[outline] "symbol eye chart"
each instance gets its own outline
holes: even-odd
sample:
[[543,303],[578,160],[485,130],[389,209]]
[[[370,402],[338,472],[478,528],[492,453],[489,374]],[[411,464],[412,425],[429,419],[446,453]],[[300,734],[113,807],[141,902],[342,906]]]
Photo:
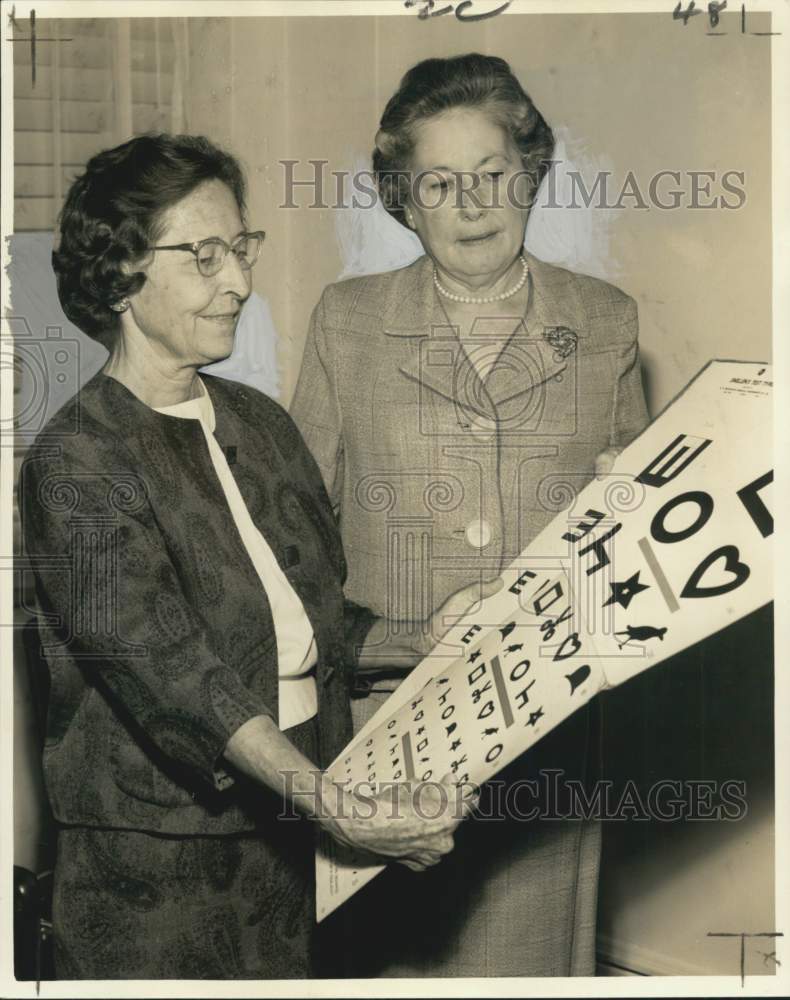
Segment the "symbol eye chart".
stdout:
[[524,727],[533,731],[533,741],[602,686],[599,665],[585,657],[586,649],[575,629],[573,604],[565,575],[546,575],[537,580],[530,602],[533,609],[546,605],[546,611],[534,611],[521,622],[509,621],[491,631],[466,655],[431,679],[390,718],[343,759],[346,776],[364,774],[366,781],[386,782],[439,780],[448,773],[460,782],[482,783],[522,751]]
[[[771,446],[772,369],[763,363],[710,362],[672,404],[620,455],[611,474],[586,486],[503,574],[504,588],[470,617],[454,661],[424,659],[330,768],[330,775],[344,785],[440,780],[449,773],[456,781],[482,784],[598,693],[618,685],[714,633],[772,600],[773,470]],[[317,916],[320,921],[383,869],[342,855],[325,841],[317,852]]]

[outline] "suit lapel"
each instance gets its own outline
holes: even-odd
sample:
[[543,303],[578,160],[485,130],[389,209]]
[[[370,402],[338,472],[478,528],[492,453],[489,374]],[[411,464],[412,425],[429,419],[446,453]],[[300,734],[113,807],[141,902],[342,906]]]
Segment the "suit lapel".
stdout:
[[[490,417],[496,407],[556,376],[565,369],[584,323],[584,313],[570,273],[546,264],[525,251],[530,270],[530,297],[526,318],[519,324],[483,383],[479,382],[461,346],[453,327],[449,326],[436,298],[433,283],[433,264],[427,255],[400,272],[398,281],[392,283],[383,311],[384,330],[387,335],[404,339],[407,345],[400,352],[399,371],[453,402],[460,403]],[[470,379],[477,383],[475,392],[469,392]]]
[[398,368],[404,376],[421,384],[451,401],[458,401],[459,385],[463,386],[463,356],[459,368],[460,345],[453,327],[449,325],[436,298],[433,282],[433,264],[429,256],[422,256],[414,263],[398,272],[383,303],[382,322],[385,334],[393,340],[391,347]]

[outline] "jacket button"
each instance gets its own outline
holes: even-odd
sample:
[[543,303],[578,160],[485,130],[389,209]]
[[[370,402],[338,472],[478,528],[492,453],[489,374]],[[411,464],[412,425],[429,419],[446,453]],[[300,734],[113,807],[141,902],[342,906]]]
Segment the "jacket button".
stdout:
[[488,522],[483,519],[479,519],[471,522],[467,527],[465,533],[466,540],[471,547],[476,548],[484,548],[490,543],[492,535],[491,528]]

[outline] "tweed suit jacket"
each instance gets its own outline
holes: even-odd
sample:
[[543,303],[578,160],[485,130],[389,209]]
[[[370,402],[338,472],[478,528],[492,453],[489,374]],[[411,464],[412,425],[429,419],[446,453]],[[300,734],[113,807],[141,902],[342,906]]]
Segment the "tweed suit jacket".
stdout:
[[423,618],[460,586],[500,572],[593,476],[595,456],[608,447],[628,444],[648,422],[638,359],[636,303],[609,283],[552,266],[526,254],[531,273],[528,310],[483,383],[476,375],[440,305],[432,283],[432,261],[426,256],[398,271],[351,279],[329,286],[314,311],[291,413],[315,457],[339,517],[349,571],[345,594],[394,619]]
[[[26,551],[35,574],[42,650],[52,678],[44,758],[45,780],[56,819],[64,823],[185,834],[239,833],[273,822],[275,797],[223,764],[222,752],[230,736],[248,719],[265,713],[277,719],[278,676],[276,638],[267,597],[234,523],[199,422],[161,414],[143,404],[118,381],[99,372],[48,424],[22,463],[19,489]],[[255,525],[261,530],[307,612],[316,636],[320,766],[327,766],[351,735],[348,690],[357,648],[375,616],[343,599],[345,563],[333,515],[315,464],[288,414],[276,403],[252,388],[203,374],[216,413],[216,433]]]

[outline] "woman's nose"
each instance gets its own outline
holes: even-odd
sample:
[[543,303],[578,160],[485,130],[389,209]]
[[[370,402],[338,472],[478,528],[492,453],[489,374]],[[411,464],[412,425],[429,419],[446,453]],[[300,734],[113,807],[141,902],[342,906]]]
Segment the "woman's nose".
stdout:
[[471,220],[477,220],[484,214],[485,210],[478,195],[473,191],[465,191],[462,196],[461,211],[463,216]]
[[231,250],[226,257],[220,275],[224,292],[230,292],[242,299],[248,297],[251,287],[251,268],[243,269],[236,253]]
[[461,210],[463,217],[471,221],[476,221],[485,214],[485,209],[481,207],[481,206],[467,200],[463,205]]

